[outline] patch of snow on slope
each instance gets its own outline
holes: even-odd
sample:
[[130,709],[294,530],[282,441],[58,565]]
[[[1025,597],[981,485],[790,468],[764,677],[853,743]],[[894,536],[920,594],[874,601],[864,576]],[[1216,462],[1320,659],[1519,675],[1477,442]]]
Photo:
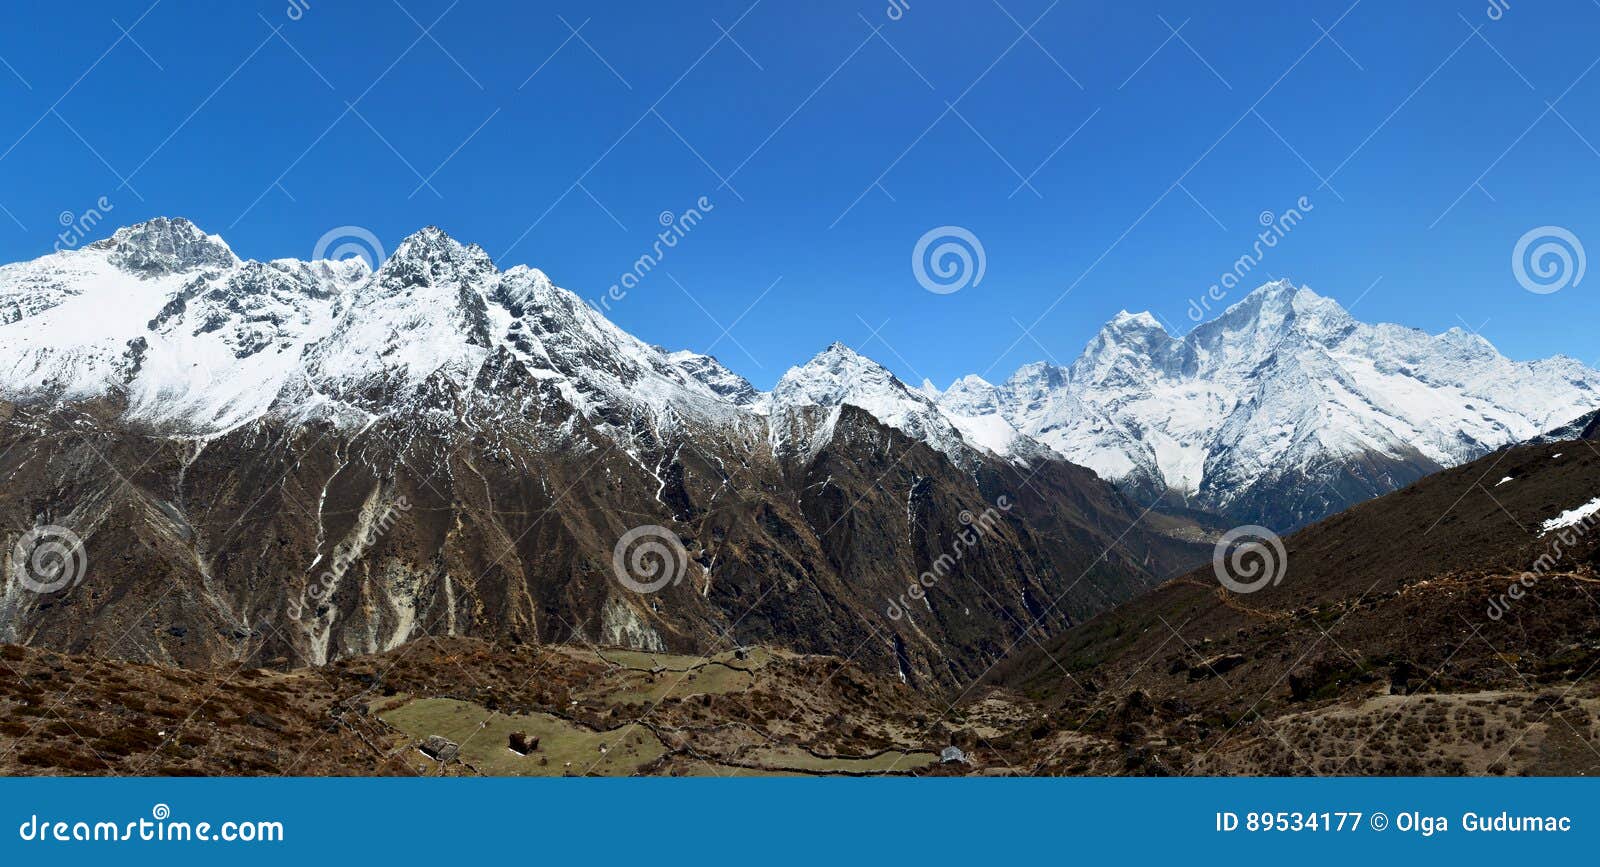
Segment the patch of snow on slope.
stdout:
[[1542,523],[1540,531],[1541,536],[1549,533],[1555,530],[1577,526],[1600,512],[1600,496],[1587,503],[1570,510],[1565,511],[1556,517]]

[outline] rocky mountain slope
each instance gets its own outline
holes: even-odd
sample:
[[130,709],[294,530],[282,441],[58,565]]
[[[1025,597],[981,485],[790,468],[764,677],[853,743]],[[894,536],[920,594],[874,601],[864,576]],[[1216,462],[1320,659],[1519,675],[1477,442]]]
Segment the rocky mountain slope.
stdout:
[[1286,539],[1284,557],[1264,547],[1220,567],[1264,566],[1281,579],[1248,593],[1230,592],[1209,565],[1009,659],[988,678],[997,696],[1032,702],[1050,720],[1036,740],[1050,745],[1034,768],[1040,772],[1219,774],[1592,774],[1600,771],[1600,460],[1592,443],[1570,441],[1507,448],[1316,523]]
[[[159,220],[118,231],[107,241],[0,269],[0,393],[0,520],[5,535],[0,640],[115,657],[190,665],[275,660],[314,664],[393,649],[421,635],[471,635],[515,642],[588,642],[650,650],[713,653],[745,642],[851,655],[866,668],[934,688],[972,677],[1022,634],[1049,635],[1147,587],[1202,555],[1195,526],[1163,516],[1147,519],[1107,482],[1041,448],[1002,456],[967,435],[927,398],[843,346],[829,348],[764,395],[707,356],[667,352],[634,339],[536,269],[498,269],[481,250],[428,228],[406,239],[374,273],[353,262],[248,262],[185,220]],[[21,542],[56,527],[82,540],[83,572],[41,594]]]
[[1043,363],[1027,365],[1000,386],[969,376],[937,397],[952,415],[996,432],[988,444],[1003,454],[1009,442],[1040,443],[1114,481],[1141,501],[1180,504],[1221,514],[1234,521],[1291,529],[1506,445],[1521,442],[1600,406],[1600,372],[1563,356],[1531,362],[1511,362],[1482,338],[1457,328],[1435,336],[1397,325],[1361,323],[1330,298],[1284,281],[1267,284],[1181,338],[1171,335],[1149,314],[1120,314],[1102,329],[1078,360],[1066,367]]
[[1287,539],[1283,558],[1263,564],[1282,579],[1247,594],[1225,590],[1209,565],[1111,610],[1033,641],[1016,634],[992,667],[940,695],[858,659],[749,646],[704,656],[616,650],[573,634],[560,644],[433,637],[315,667],[277,658],[266,669],[230,664],[201,671],[8,646],[0,651],[0,772],[28,774],[805,775],[1594,775],[1600,769],[1600,456],[1587,440],[1507,448],[1310,526]]
[[[185,220],[154,220],[91,246],[0,269],[0,637],[1,699],[0,770],[27,773],[1101,773],[1592,773],[1600,771],[1596,519],[1600,514],[1600,456],[1592,442],[1593,372],[1569,360],[1511,363],[1471,336],[1362,325],[1310,291],[1270,286],[1178,341],[1145,316],[1119,316],[1072,368],[1034,365],[1000,387],[969,376],[943,392],[910,388],[872,360],[835,344],[762,393],[709,356],[646,345],[529,267],[500,270],[478,249],[426,228],[373,272],[358,262],[245,261]],[[1449,463],[1458,464],[1288,537],[1282,579],[1251,594],[1230,593],[1202,561],[1223,524],[1182,501],[1293,524]],[[28,545],[62,530],[82,543],[52,565]],[[1059,456],[1080,442],[1105,476]],[[449,758],[419,753],[435,735],[455,741]],[[533,733],[544,746],[519,754],[509,738]],[[1164,494],[1169,478],[1188,479],[1187,498]]]

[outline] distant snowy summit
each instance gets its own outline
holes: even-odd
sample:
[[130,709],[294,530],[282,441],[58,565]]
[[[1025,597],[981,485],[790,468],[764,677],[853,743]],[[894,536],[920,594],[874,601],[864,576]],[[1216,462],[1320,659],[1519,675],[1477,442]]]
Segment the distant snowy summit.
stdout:
[[1179,504],[1287,527],[1305,523],[1438,470],[1550,430],[1600,406],[1600,373],[1566,356],[1522,363],[1507,359],[1482,338],[1458,328],[1436,335],[1398,325],[1361,323],[1333,300],[1284,280],[1266,284],[1181,338],[1168,334],[1150,314],[1118,314],[1091,340],[1082,356],[1068,366],[1028,364],[999,386],[968,376],[937,397],[948,413],[1026,436],[1122,485],[1145,501]]
[[1184,505],[1284,527],[1305,523],[1439,469],[1559,427],[1600,406],[1600,373],[1564,356],[1526,363],[1508,360],[1481,338],[1455,328],[1438,336],[1395,325],[1361,323],[1332,300],[1284,281],[1267,284],[1181,338],[1168,334],[1149,313],[1114,316],[1071,365],[1029,364],[999,385],[968,375],[945,389],[909,387],[881,365],[838,343],[785,374],[771,392],[763,392],[710,356],[655,347],[628,334],[535,268],[499,269],[483,250],[430,227],[411,235],[374,271],[362,261],[241,261],[223,240],[182,219],[160,218],[116,231],[109,239],[0,269],[0,397],[14,402],[114,401],[129,420],[183,436],[212,436],[268,415],[362,426],[379,417],[418,414],[446,424],[463,410],[530,413],[540,391],[508,395],[528,384],[551,389],[608,435],[627,441],[642,428],[718,429],[787,452],[809,453],[827,443],[842,406],[853,405],[967,466],[976,454],[995,454],[1025,468],[1056,457],[1087,466],[1146,504]]

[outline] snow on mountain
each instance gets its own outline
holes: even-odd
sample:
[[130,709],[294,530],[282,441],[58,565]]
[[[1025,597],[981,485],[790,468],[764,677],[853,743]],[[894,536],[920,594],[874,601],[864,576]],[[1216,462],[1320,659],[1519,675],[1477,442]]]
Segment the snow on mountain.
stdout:
[[1582,439],[1593,439],[1600,438],[1600,408],[1589,412],[1580,417],[1546,432],[1530,440],[1529,443],[1551,443]]
[[1049,448],[1018,430],[1002,413],[1002,398],[1000,390],[977,375],[966,375],[942,393],[935,391],[926,383],[919,391],[933,401],[968,442],[1000,456],[1012,458],[1025,465],[1052,457],[1053,453]]
[[661,349],[644,342],[615,325],[577,295],[554,285],[542,271],[519,265],[502,273],[497,288],[489,294],[496,339],[556,374],[575,405],[589,410],[603,426],[623,429],[627,424],[610,421],[641,411],[649,415],[657,426],[681,423],[738,426],[754,423],[739,400],[690,372]]
[[730,370],[714,357],[685,350],[667,354],[668,360],[686,374],[703,383],[716,393],[734,403],[743,406],[751,406],[760,401],[762,394],[746,379]]
[[795,449],[809,456],[829,443],[840,407],[847,404],[865,410],[879,421],[946,454],[959,466],[967,466],[978,453],[989,453],[1024,467],[1060,456],[1020,432],[996,412],[994,387],[975,376],[965,377],[942,394],[928,382],[913,389],[886,368],[837,341],[809,361],[786,372],[772,391],[753,402],[752,409],[767,416],[770,435],[775,450]]
[[142,323],[144,331],[126,341],[135,348],[125,388],[131,416],[181,430],[203,431],[232,428],[266,413],[279,389],[298,368],[306,343],[328,331],[336,298],[354,281],[365,275],[365,268],[334,263],[272,262],[243,262],[224,274],[209,272],[185,282],[154,316]]
[[241,262],[221,239],[182,219],[159,218],[119,230],[107,240],[0,269],[0,298],[11,299],[10,314],[0,325],[0,394],[9,398],[69,401],[114,397],[125,400],[129,416],[184,432],[201,433],[227,429],[263,414],[297,363],[305,342],[327,332],[335,298],[366,272],[347,263]]
[[342,300],[331,327],[308,346],[303,362],[306,381],[316,392],[343,403],[366,404],[370,411],[384,412],[385,406],[419,390],[434,376],[453,383],[469,383],[494,348],[487,294],[498,273],[489,257],[480,247],[459,245],[438,229],[429,227],[408,237],[373,275],[352,288]]
[[537,270],[521,266],[500,272],[480,247],[458,243],[437,228],[426,228],[405,239],[375,273],[360,260],[241,262],[221,239],[182,219],[156,218],[84,248],[0,268],[0,397],[16,400],[80,401],[111,397],[125,402],[128,418],[182,434],[211,435],[273,412],[300,417],[319,415],[354,424],[394,410],[455,411],[446,395],[470,393],[489,366],[514,362],[529,380],[553,379],[565,397],[603,428],[629,432],[640,413],[650,416],[652,431],[681,422],[737,423],[755,390],[711,359],[693,364],[636,340]]
[[[1323,490],[1286,520],[1299,521],[1565,423],[1600,406],[1600,373],[1566,357],[1516,363],[1460,328],[1436,336],[1395,325],[1360,323],[1332,300],[1285,282],[1267,284],[1183,337],[1170,336],[1150,314],[1120,313],[1104,326],[1073,365],[1029,364],[999,385],[969,375],[945,390],[908,386],[883,367],[838,343],[788,373],[765,395],[711,356],[658,348],[636,339],[535,268],[499,270],[483,250],[430,227],[411,235],[374,273],[362,261],[240,261],[222,240],[181,219],[160,218],[119,230],[105,241],[0,268],[0,398],[19,401],[109,400],[131,419],[179,434],[209,436],[271,413],[360,424],[384,414],[423,412],[448,421],[467,407],[518,414],[550,388],[633,454],[679,426],[735,432],[748,444],[764,436],[774,448],[811,454],[827,444],[841,407],[848,403],[965,464],[977,452],[991,452],[1025,466],[1056,456],[1087,466],[1148,502],[1180,501],[1226,513],[1266,509],[1265,502]],[[502,398],[505,388],[524,391],[521,404]]]
[[[887,369],[837,341],[809,361],[788,371],[759,406],[770,416],[775,449],[796,445],[809,454],[826,445],[842,405],[848,404],[867,411],[879,421],[950,456],[959,466],[966,463],[975,447],[988,448],[985,444],[967,437],[932,397],[903,383]],[[795,422],[809,408],[825,411],[825,418],[817,427]],[[810,443],[795,443],[804,436]]]
[[186,221],[162,219],[117,231],[112,237],[82,249],[58,252],[34,261],[0,268],[0,332],[0,378],[5,394],[16,397],[67,400],[91,399],[115,392],[142,398],[160,390],[153,387],[156,373],[148,368],[153,345],[164,349],[167,340],[153,326],[180,299],[201,293],[238,262],[226,245]]
[[[1225,511],[1265,480],[1293,476],[1303,486],[1332,481],[1356,462],[1382,486],[1407,473],[1458,464],[1505,444],[1521,441],[1600,404],[1600,373],[1565,357],[1529,362],[1510,361],[1481,338],[1456,328],[1437,336],[1395,325],[1359,323],[1333,300],[1281,281],[1267,284],[1181,338],[1170,336],[1150,314],[1120,313],[1100,331],[1070,368],[1040,363],[1024,367],[994,392],[992,416],[1153,501],[1164,495]],[[969,415],[974,405],[946,395],[940,403],[951,414]]]

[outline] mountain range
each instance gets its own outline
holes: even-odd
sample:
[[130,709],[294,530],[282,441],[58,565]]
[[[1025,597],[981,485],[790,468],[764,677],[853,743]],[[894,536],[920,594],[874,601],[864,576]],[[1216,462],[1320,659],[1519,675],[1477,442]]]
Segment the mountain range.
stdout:
[[[535,269],[518,266],[500,274],[484,252],[429,227],[403,242],[392,267],[374,276],[362,260],[241,262],[222,240],[181,219],[158,219],[118,231],[107,241],[0,269],[0,326],[30,320],[0,344],[0,394],[14,400],[75,401],[124,394],[129,419],[188,436],[212,436],[268,414],[358,422],[393,410],[388,398],[408,399],[431,377],[466,381],[502,352],[587,412],[624,406],[671,413],[681,421],[766,431],[775,447],[794,432],[781,423],[794,407],[856,405],[886,424],[955,458],[979,450],[1020,464],[1057,456],[1092,469],[1144,501],[1183,504],[1235,518],[1298,526],[1437,470],[1553,429],[1600,406],[1600,372],[1564,356],[1529,362],[1510,361],[1480,337],[1457,327],[1438,335],[1396,325],[1359,323],[1336,302],[1287,281],[1270,282],[1184,336],[1174,338],[1150,313],[1118,313],[1071,364],[1029,363],[999,386],[968,375],[944,390],[908,387],[886,369],[837,342],[763,393],[715,359],[689,351],[667,352],[632,338]],[[479,290],[440,296],[425,269]]]
[[[35,595],[17,582],[10,543],[0,604],[0,640],[180,664],[279,659],[316,663],[392,649],[419,635],[472,635],[531,642],[581,641],[659,651],[711,652],[750,642],[853,655],[862,666],[918,685],[969,681],[1023,638],[1056,634],[1200,562],[1227,521],[1296,527],[1439,470],[1567,423],[1600,405],[1600,373],[1567,358],[1514,363],[1474,335],[1359,323],[1333,301],[1287,283],[1268,284],[1182,338],[1168,335],[1150,314],[1119,314],[1072,365],[1031,364],[998,387],[970,376],[943,390],[909,387],[878,363],[835,343],[763,392],[710,356],[645,344],[531,267],[498,268],[483,250],[428,227],[405,239],[386,261],[241,261],[222,240],[179,218],[118,229],[109,239],[0,269],[0,525],[12,536],[50,524],[82,537],[89,567],[82,581],[58,593]],[[619,539],[655,526],[672,536],[666,586],[646,594],[618,582]],[[977,516],[989,516],[976,544],[956,547]]]
[[[498,269],[483,251],[428,228],[408,237],[375,272],[358,262],[240,261],[222,241],[183,220],[159,220],[120,230],[102,242],[0,270],[0,474],[0,525],[7,529],[0,641],[187,665],[278,659],[309,664],[392,649],[420,635],[463,635],[539,643],[582,642],[664,651],[769,643],[817,653],[855,647],[860,664],[920,684],[969,680],[1029,628],[1048,635],[1150,586],[1204,556],[1196,530],[1177,519],[1141,521],[1138,508],[1092,472],[1054,457],[1026,468],[966,441],[930,400],[842,345],[830,348],[764,395],[708,357],[662,350],[631,337],[536,269]],[[82,540],[88,570],[74,586],[39,595],[21,583],[14,540],[39,527],[64,527]],[[634,531],[647,530],[670,556],[664,585],[644,594],[620,580]],[[976,516],[982,518],[982,543],[949,553]],[[941,583],[901,605],[919,575],[937,570]]]
[[1182,337],[1171,336],[1151,314],[1120,313],[1091,340],[1083,355],[1067,367],[1042,362],[1025,366],[1000,386],[969,375],[936,397],[969,434],[1004,454],[1039,443],[1115,482],[1141,502],[1178,504],[1219,514],[1233,521],[1290,530],[1509,444],[1523,442],[1600,406],[1600,372],[1566,356],[1522,363],[1505,358],[1481,337],[1456,327],[1437,335],[1396,325],[1360,323],[1335,301],[1280,280],[1266,285]]
[[1600,771],[1600,607],[1593,592],[1600,556],[1595,534],[1600,455],[1591,442],[1567,441],[1505,448],[1319,522],[1258,553],[1282,579],[1251,594],[1225,592],[1208,564],[1055,634],[1013,637],[1015,646],[976,680],[951,689],[912,688],[892,671],[857,665],[849,647],[832,654],[797,653],[783,646],[744,646],[705,656],[561,643],[524,644],[500,638],[430,635],[380,653],[346,655],[318,667],[268,660],[266,666],[179,667],[0,644],[0,774],[543,776],[954,775],[1591,776]]

